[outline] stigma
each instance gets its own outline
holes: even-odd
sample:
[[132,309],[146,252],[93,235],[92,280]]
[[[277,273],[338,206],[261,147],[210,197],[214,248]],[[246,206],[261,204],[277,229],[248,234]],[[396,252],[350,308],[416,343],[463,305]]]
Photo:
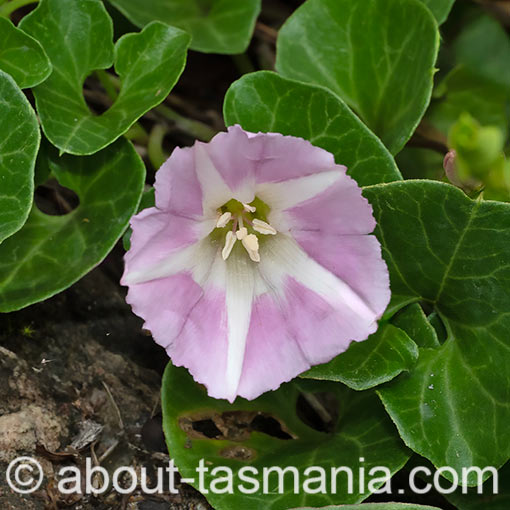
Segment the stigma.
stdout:
[[252,261],[256,262],[260,262],[259,241],[257,234],[268,235],[276,235],[278,231],[267,222],[256,217],[256,207],[249,204],[242,203],[242,210],[233,212],[218,210],[218,217],[216,223],[216,228],[223,229],[232,223],[232,228],[226,232],[225,243],[221,253],[224,261],[228,259],[237,241],[240,241]]

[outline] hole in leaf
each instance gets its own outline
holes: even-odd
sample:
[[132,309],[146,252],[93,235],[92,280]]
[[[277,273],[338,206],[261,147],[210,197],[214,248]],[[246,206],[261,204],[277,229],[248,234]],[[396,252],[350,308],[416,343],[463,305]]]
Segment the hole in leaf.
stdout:
[[219,414],[215,413],[204,413],[192,416],[184,416],[179,419],[179,425],[183,431],[187,434],[190,439],[208,439],[238,441],[239,442],[248,440],[253,432],[260,432],[282,440],[294,439],[295,438],[282,422],[268,414],[249,411],[230,411]]
[[317,393],[301,393],[298,398],[296,405],[296,413],[300,420],[308,426],[320,432],[324,432],[328,433],[333,432],[337,423],[339,414],[339,403],[335,394],[331,392],[321,392]]
[[55,216],[60,216],[68,214],[78,207],[80,202],[77,194],[70,189],[62,186],[54,179],[49,179],[46,183],[41,185],[36,188],[34,199],[37,206],[43,213]]
[[206,437],[212,439],[217,439],[221,437],[222,433],[215,424],[213,420],[209,419],[201,420],[192,422],[192,426],[193,430],[202,434]]
[[271,416],[267,415],[259,414],[252,420],[251,425],[252,430],[264,433],[268,435],[280,439],[285,440],[294,439],[289,433],[282,429],[282,424],[277,420]]

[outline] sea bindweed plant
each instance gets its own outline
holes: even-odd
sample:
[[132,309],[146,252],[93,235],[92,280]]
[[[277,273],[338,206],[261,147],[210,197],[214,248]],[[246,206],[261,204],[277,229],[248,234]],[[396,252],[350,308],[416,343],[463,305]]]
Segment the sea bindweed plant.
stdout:
[[[433,507],[498,510],[507,506],[508,486],[489,496],[476,492],[508,474],[510,451],[510,168],[509,164],[510,44],[505,6],[467,0],[283,0],[262,6],[260,0],[32,0],[0,0],[0,313],[16,311],[62,292],[99,264],[123,238],[125,266],[121,284],[128,287],[127,301],[170,358],[162,382],[163,427],[169,452],[184,477],[193,478],[202,461],[207,468],[203,480],[193,482],[215,509],[284,510],[317,507],[387,510]],[[437,477],[447,490],[408,496],[400,481],[417,465],[432,470],[445,467]],[[280,490],[245,480],[247,474],[273,467],[290,468]],[[334,486],[325,477],[335,465],[351,471],[351,479],[339,477]],[[57,198],[44,213],[40,202],[48,193]],[[418,501],[419,505],[392,503],[395,499]],[[77,205],[65,200],[72,190]],[[213,73],[219,63],[229,71]],[[223,101],[222,118],[214,109]]]

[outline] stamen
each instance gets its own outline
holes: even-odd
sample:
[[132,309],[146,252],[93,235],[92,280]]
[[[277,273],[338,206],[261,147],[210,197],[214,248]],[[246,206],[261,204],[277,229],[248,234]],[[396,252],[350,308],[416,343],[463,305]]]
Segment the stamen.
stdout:
[[242,243],[249,255],[251,260],[255,262],[260,262],[259,245],[258,238],[254,234],[250,234],[242,238]]
[[221,228],[225,227],[232,218],[232,213],[230,212],[224,212],[218,219],[216,225],[217,228]]
[[221,229],[225,227],[232,221],[231,228],[226,234],[224,246],[221,253],[223,260],[227,260],[231,253],[237,240],[241,241],[251,260],[255,262],[260,262],[259,245],[259,240],[256,233],[267,235],[276,235],[278,231],[267,222],[256,218],[252,218],[251,213],[255,213],[256,207],[246,203],[241,203],[245,211],[240,211],[238,207],[239,202],[237,206],[226,204],[225,208],[233,208],[234,212],[228,211],[222,213],[219,209],[215,227]]
[[267,235],[276,235],[277,233],[276,229],[275,229],[268,223],[264,221],[257,219],[253,219],[252,223],[253,227],[254,230],[262,234]]
[[242,240],[247,237],[248,233],[246,227],[242,227],[236,232],[236,236],[238,240]]
[[231,230],[226,233],[225,245],[222,251],[222,256],[223,260],[227,260],[227,259],[232,251],[236,241],[236,238]]

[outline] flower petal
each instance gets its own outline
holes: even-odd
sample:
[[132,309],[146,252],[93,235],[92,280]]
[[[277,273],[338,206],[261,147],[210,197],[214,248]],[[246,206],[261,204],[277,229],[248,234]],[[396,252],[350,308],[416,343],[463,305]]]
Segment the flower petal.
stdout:
[[194,218],[203,216],[202,203],[202,190],[195,171],[195,164],[194,147],[190,148],[176,148],[171,155],[160,168],[156,173],[155,188],[155,195],[156,207],[161,210],[169,211],[179,215]]
[[[240,396],[250,399],[255,398],[265,391],[277,389],[282,383],[292,379],[313,365],[326,362],[347,349],[351,342],[364,340],[377,329],[377,318],[385,308],[381,298],[377,303],[379,310],[373,310],[373,304],[348,285],[311,259],[291,238],[279,234],[261,246],[260,274],[266,288],[254,301],[252,316],[246,346],[246,351],[242,374],[238,390]],[[388,293],[383,297],[387,304]]]
[[[175,364],[186,366],[198,382],[205,384],[211,396],[233,401],[237,395],[252,399],[294,377],[314,364],[325,362],[346,349],[352,340],[363,340],[376,329],[378,316],[384,309],[387,293],[376,302],[365,299],[363,292],[368,289],[363,284],[352,287],[309,257],[292,238],[279,234],[268,239],[261,246],[261,263],[254,265],[240,246],[225,263],[218,254],[218,250],[205,241],[187,247],[144,274],[147,282],[131,282],[127,299],[136,314],[142,316],[157,342],[164,346]],[[355,255],[363,253],[363,247],[356,252],[356,243],[368,236],[353,237],[352,245],[345,250],[353,256],[351,268],[356,266]],[[369,261],[377,262],[375,254]]]
[[333,156],[325,150],[313,146],[309,142],[299,138],[272,133],[247,133],[239,126],[231,126],[227,133],[219,133],[208,143],[196,142],[192,148],[177,148],[156,174],[156,205],[159,209],[172,211],[187,217],[210,216],[214,210],[232,198],[248,204],[254,199],[255,184],[273,183],[291,180],[337,169],[346,168],[335,164]]
[[257,297],[253,304],[252,316],[246,344],[246,350],[242,373],[238,389],[238,395],[251,400],[257,397],[265,391],[277,389],[283,382],[287,382],[310,367],[310,363],[301,349],[299,344],[289,330],[288,319],[280,299],[267,288],[267,292]]
[[345,167],[339,166],[336,168],[307,176],[276,183],[266,183],[258,184],[256,190],[256,195],[270,206],[273,211],[280,211],[291,208],[309,200],[329,189],[334,184],[338,182],[342,177],[342,171],[345,172]]
[[334,307],[340,309],[347,309],[362,322],[372,323],[376,322],[378,313],[353,289],[346,283],[308,256],[291,237],[281,234],[267,240],[260,248],[261,260],[259,266],[260,272],[264,280],[270,282],[273,289],[284,289],[289,277],[308,288]]
[[207,240],[189,246],[139,271],[127,273],[122,282],[130,286],[126,300],[131,305],[134,312],[145,319],[145,327],[151,331],[157,343],[166,348],[175,365],[186,366],[197,380],[206,385],[211,396],[235,400],[245,356],[245,347],[250,321],[255,285],[255,267],[241,248],[225,263],[216,247]]
[[256,183],[279,182],[310,175],[329,170],[335,166],[333,155],[303,139],[295,137],[282,135],[278,133],[251,133],[244,131],[239,125],[229,126],[227,133],[219,133],[207,144],[202,144],[205,148],[215,167],[232,190],[237,190],[248,186],[253,189]]
[[189,148],[177,148],[157,172],[155,185],[156,195],[156,207],[162,210],[166,210],[188,217],[211,217],[219,207],[232,198],[249,203],[254,199],[254,168],[256,164],[257,145],[250,142],[246,134],[240,128],[228,133],[219,133],[208,143],[196,142],[194,146]]
[[328,188],[308,200],[287,209],[280,214],[275,213],[279,226],[270,214],[269,220],[279,231],[291,231],[294,235],[296,231],[320,231],[332,234],[369,234],[374,230],[376,223],[372,213],[372,208],[368,201],[362,195],[362,191],[354,180],[345,174]]
[[[201,285],[210,278],[211,268],[219,251],[217,243],[211,243],[207,238],[168,255],[149,262],[138,270],[131,268],[131,270],[126,269],[121,282],[124,285],[134,285],[168,277],[183,271],[189,272],[197,283]],[[216,271],[216,277],[220,283],[220,287],[224,288],[224,273],[225,267],[221,266],[223,272]]]
[[134,313],[145,320],[145,327],[151,331],[153,337],[158,344],[166,348],[172,345],[179,335],[190,316],[190,312],[203,295],[202,287],[195,282],[189,272],[181,271],[177,273],[167,277],[131,285],[128,292],[126,300],[132,307]]
[[286,181],[330,170],[336,166],[333,155],[327,151],[313,145],[308,141],[301,138],[274,133],[249,134],[251,142],[258,148],[258,160],[256,166],[256,183],[261,183]]
[[130,241],[131,247],[125,256],[125,270],[121,284],[126,285],[133,280],[132,275],[136,273],[142,272],[166,259],[173,254],[197,242],[210,227],[207,223],[197,221],[179,216],[153,208],[149,208],[142,211],[131,219],[132,234]]
[[298,243],[309,256],[349,285],[356,293],[362,297],[379,316],[384,312],[390,300],[389,273],[386,265],[381,255],[381,247],[376,237],[372,235],[337,235],[313,231],[294,231],[294,237]]
[[251,133],[244,131],[238,124],[228,128],[228,133],[219,133],[207,144],[202,144],[220,174],[231,189],[236,191],[248,188],[253,189],[256,183],[279,182],[286,181],[330,170],[336,166],[333,155],[303,139],[291,136],[285,136],[278,133]]
[[214,217],[217,213],[217,209],[230,200],[233,196],[233,191],[227,184],[211,159],[209,155],[207,145],[199,142],[194,145],[195,167],[195,171],[202,190],[203,203],[202,201],[203,213],[205,217]]
[[247,200],[238,200],[249,204],[253,199],[253,193],[255,181],[255,169],[259,160],[261,141],[252,141],[244,130],[236,125],[229,128],[227,133],[223,132],[218,134],[207,144],[201,144],[206,151],[213,164],[229,188],[235,192],[237,196],[244,196],[248,191]]
[[289,278],[286,283],[286,311],[291,332],[307,358],[310,366],[328,361],[346,350],[352,341],[362,341],[377,330],[376,314],[371,319],[367,317],[362,317],[353,310],[347,303],[333,302],[293,278]]
[[[197,285],[200,296],[188,309],[185,315],[185,321],[178,334],[167,348],[167,352],[175,366],[185,366],[190,372],[196,381],[205,385],[210,396],[216,398],[226,398],[225,377],[227,366],[227,324],[225,304],[225,291],[207,283],[203,288]],[[193,285],[194,281],[190,279],[189,286]]]

